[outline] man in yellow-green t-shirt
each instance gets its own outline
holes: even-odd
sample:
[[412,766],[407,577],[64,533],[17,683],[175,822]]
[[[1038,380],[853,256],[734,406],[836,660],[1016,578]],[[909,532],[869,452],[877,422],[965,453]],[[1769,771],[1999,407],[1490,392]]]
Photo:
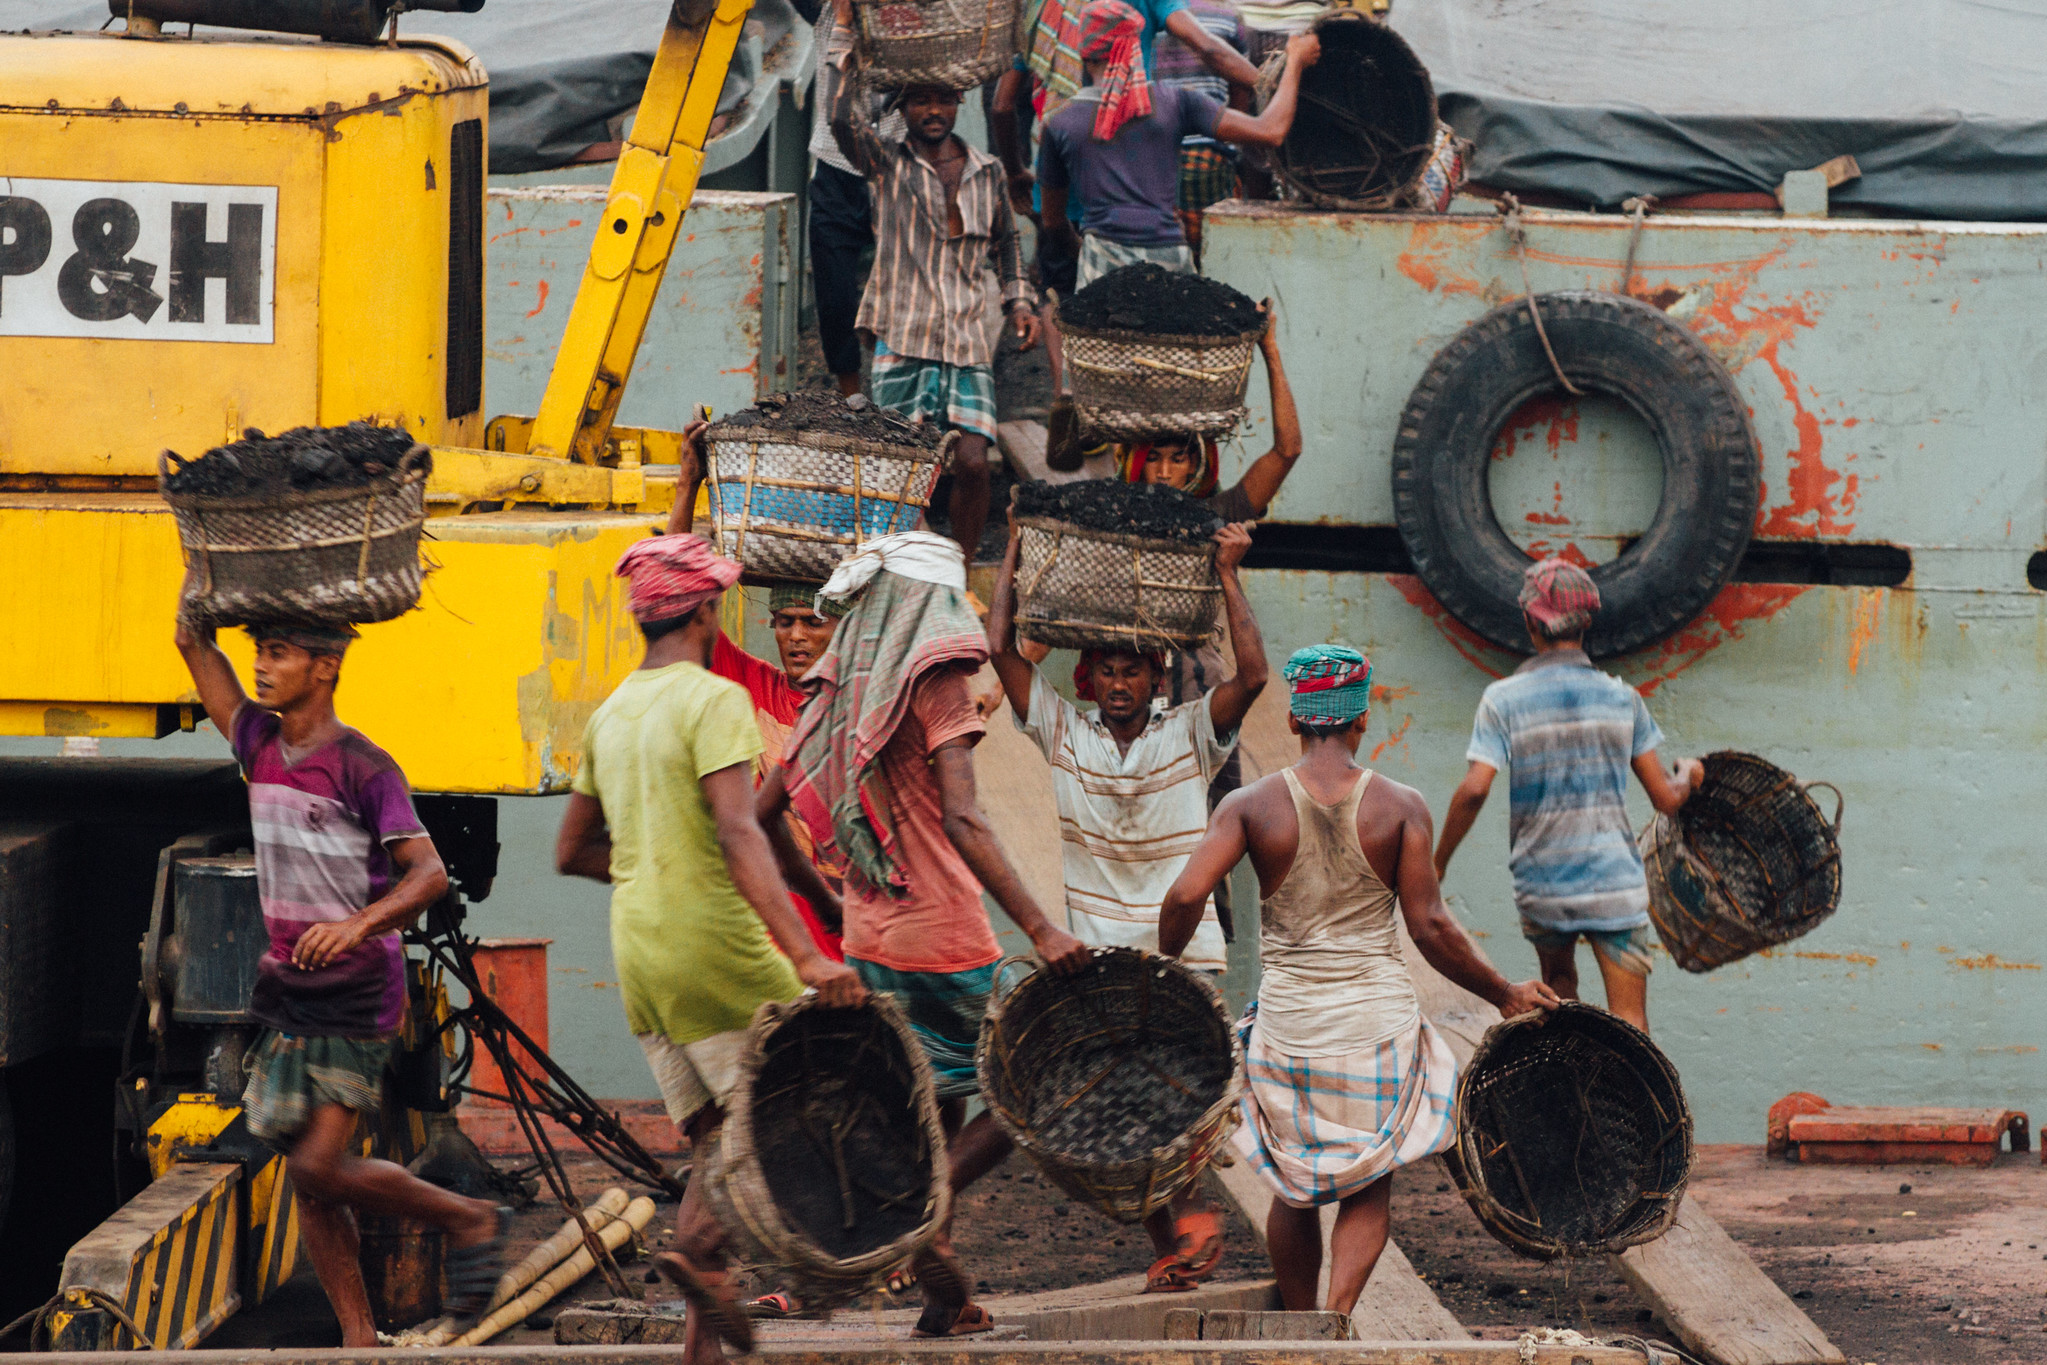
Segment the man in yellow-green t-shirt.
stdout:
[[[629,1025],[645,1050],[670,1116],[699,1151],[721,1124],[749,1022],[761,1002],[793,999],[807,984],[833,1005],[857,1005],[866,995],[853,971],[821,954],[793,908],[770,844],[755,819],[752,765],[762,746],[746,690],[707,671],[722,595],[741,571],[696,535],[654,536],[629,548],[615,571],[630,580],[630,606],[648,642],[642,663],[593,714],[586,731],[583,758],[557,843],[557,869],[612,884],[613,950]],[[713,1365],[722,1359],[718,1337],[751,1352],[752,1329],[738,1304],[723,1252],[724,1237],[693,1181],[678,1212],[676,1249],[654,1260],[690,1301],[683,1365]]]

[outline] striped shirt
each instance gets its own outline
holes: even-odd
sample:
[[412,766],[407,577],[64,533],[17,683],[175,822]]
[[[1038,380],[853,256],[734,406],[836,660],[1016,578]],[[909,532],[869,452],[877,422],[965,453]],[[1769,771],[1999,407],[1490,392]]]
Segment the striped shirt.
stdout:
[[[1028,718],[1017,727],[1037,743],[1051,764],[1063,849],[1064,884],[1070,931],[1085,943],[1158,949],[1158,920],[1163,899],[1205,833],[1208,822],[1208,787],[1235,747],[1236,735],[1218,736],[1213,728],[1209,696],[1158,713],[1125,753],[1096,712],[1082,713],[1036,672],[1033,679]],[[1211,899],[1181,960],[1193,968],[1220,971],[1226,967],[1225,944]]]
[[1646,924],[1648,897],[1644,868],[1623,802],[1633,758],[1654,751],[1664,738],[1639,695],[1625,683],[1592,667],[1581,651],[1555,651],[1527,660],[1515,674],[1487,686],[1478,710],[1467,758],[1510,774],[1510,864],[1520,916],[1542,929],[1564,932],[1624,930]]
[[354,729],[344,728],[338,738],[290,762],[282,750],[279,716],[245,701],[232,723],[232,748],[247,778],[259,897],[271,947],[260,961],[250,1011],[263,1024],[292,1035],[374,1038],[393,1034],[401,1022],[405,998],[402,944],[396,931],[372,938],[317,971],[303,971],[290,964],[298,937],[314,923],[344,921],[389,893],[397,878],[387,847],[395,841],[426,836],[402,772],[391,757]]
[[949,236],[947,192],[938,172],[899,138],[884,144],[866,118],[854,116],[843,98],[833,112],[833,129],[850,164],[868,179],[874,202],[876,256],[854,325],[873,334],[899,355],[964,367],[992,364],[992,351],[985,322],[981,275],[991,261],[1000,280],[1004,305],[1035,306],[1035,295],[1025,275],[1020,243],[1008,197],[1006,174],[998,160],[955,137],[967,156],[956,195],[963,235]]

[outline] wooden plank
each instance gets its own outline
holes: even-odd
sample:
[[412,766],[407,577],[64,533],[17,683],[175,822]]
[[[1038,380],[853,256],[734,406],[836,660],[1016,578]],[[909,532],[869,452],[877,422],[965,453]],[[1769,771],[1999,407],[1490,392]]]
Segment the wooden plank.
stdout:
[[[1716,1365],[1817,1365],[1844,1359],[1825,1335],[1689,1195],[1685,1198],[1676,1224],[1662,1238],[1608,1259],[1689,1349]],[[1401,942],[1423,1012],[1444,1035],[1461,1067],[1467,1064],[1485,1030],[1501,1018],[1495,1008],[1441,976],[1421,956],[1402,923]]]
[[1788,1121],[1788,1133],[1793,1142],[1870,1142],[1998,1144],[2005,1131],[2016,1124],[2023,1133],[2026,1120],[2024,1112],[1999,1109],[1975,1109],[1928,1107],[1835,1106],[1815,1113],[1795,1115]]
[[[1470,1335],[1419,1276],[1395,1242],[1390,1239],[1350,1316],[1355,1339],[1385,1341],[1453,1341],[1470,1339]],[[1240,1160],[1231,1166],[1211,1169],[1214,1181],[1249,1224],[1262,1232],[1274,1198],[1268,1184]],[[1325,1254],[1317,1301],[1326,1303],[1331,1258]],[[1336,1205],[1325,1206],[1322,1215],[1325,1248],[1333,1227]]]
[[1350,1319],[1342,1313],[1323,1311],[1294,1312],[1270,1311],[1211,1310],[1201,1315],[1198,1339],[1206,1341],[1280,1341],[1349,1340],[1352,1336]]
[[1717,1365],[1823,1365],[1844,1360],[1842,1353],[1690,1196],[1685,1197],[1675,1224],[1663,1237],[1610,1258],[1630,1284],[1689,1349]]

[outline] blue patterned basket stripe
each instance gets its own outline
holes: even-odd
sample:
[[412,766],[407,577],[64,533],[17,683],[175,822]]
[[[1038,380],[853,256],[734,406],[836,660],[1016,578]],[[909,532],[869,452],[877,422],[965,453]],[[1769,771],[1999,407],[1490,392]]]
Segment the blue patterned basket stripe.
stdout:
[[[815,527],[838,534],[852,534],[855,526],[854,501],[851,495],[757,486],[752,491],[751,519]],[[920,509],[911,505],[863,498],[859,508],[860,533],[865,539],[914,528]],[[746,485],[727,482],[718,487],[718,506],[721,517],[735,522],[749,514]]]

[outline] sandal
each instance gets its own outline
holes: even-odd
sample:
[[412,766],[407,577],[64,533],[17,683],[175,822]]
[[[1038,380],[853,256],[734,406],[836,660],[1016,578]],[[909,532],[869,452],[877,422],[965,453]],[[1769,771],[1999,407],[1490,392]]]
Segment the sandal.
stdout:
[[1221,1219],[1213,1210],[1193,1210],[1175,1220],[1176,1250],[1160,1259],[1147,1272],[1146,1293],[1173,1293],[1190,1291],[1211,1275],[1221,1260],[1224,1249]]
[[775,1320],[798,1317],[803,1314],[802,1304],[785,1290],[776,1290],[747,1302],[743,1309],[750,1319],[761,1320]]
[[991,1331],[996,1325],[991,1315],[981,1306],[969,1303],[955,1310],[944,1306],[932,1306],[925,1309],[911,1333],[912,1338],[940,1338],[961,1336]]
[[513,1214],[511,1207],[499,1205],[493,1210],[496,1226],[493,1236],[468,1246],[448,1249],[445,1258],[445,1273],[448,1290],[447,1314],[459,1320],[470,1321],[479,1318],[488,1310],[505,1267],[506,1250]]
[[906,1262],[890,1273],[885,1283],[885,1290],[890,1296],[904,1297],[918,1285],[918,1277],[913,1262]]
[[741,1354],[752,1354],[755,1347],[755,1336],[751,1320],[737,1299],[730,1271],[705,1271],[677,1252],[661,1252],[652,1257],[653,1267],[679,1290],[692,1307],[703,1313],[717,1335]]

